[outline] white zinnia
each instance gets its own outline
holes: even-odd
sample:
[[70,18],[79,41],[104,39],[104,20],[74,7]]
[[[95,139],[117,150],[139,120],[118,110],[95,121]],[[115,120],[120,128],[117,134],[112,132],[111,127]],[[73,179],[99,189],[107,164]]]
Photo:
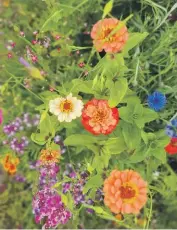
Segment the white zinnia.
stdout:
[[66,121],[66,122],[70,122],[74,119],[76,119],[76,117],[80,117],[82,113],[83,105],[84,107],[83,102],[75,97],[73,97],[71,93],[65,98],[60,97],[53,99],[55,100],[50,100],[49,105],[49,111],[53,114],[57,116],[59,121],[61,122]]

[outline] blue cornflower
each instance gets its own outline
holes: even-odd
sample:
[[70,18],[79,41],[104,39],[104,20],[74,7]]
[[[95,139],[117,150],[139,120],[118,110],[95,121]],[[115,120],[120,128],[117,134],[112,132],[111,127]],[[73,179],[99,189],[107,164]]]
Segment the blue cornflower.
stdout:
[[159,111],[164,108],[164,107],[166,103],[166,97],[163,93],[156,91],[154,93],[148,96],[148,104],[150,108],[156,111]]
[[173,120],[169,122],[171,123],[167,125],[165,130],[167,135],[172,138],[177,138],[177,119],[173,119]]

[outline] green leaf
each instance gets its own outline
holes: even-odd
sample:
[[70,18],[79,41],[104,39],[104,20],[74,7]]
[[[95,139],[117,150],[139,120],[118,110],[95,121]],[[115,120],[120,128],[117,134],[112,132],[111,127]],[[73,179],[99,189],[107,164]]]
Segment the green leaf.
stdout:
[[119,137],[115,138],[109,138],[105,143],[105,145],[109,150],[111,154],[119,154],[124,151],[127,147],[125,142],[123,138],[124,137]]
[[97,170],[97,172],[101,173],[103,169],[103,168],[107,168],[109,163],[109,161],[111,157],[111,153],[109,152],[108,148],[103,148],[101,152],[99,148],[99,152],[96,153],[92,163],[92,167]]
[[114,107],[118,105],[122,100],[126,93],[128,86],[127,80],[124,78],[119,78],[118,80],[110,90],[110,97],[108,101],[108,102],[110,106],[110,107]]
[[111,12],[113,5],[113,0],[110,0],[105,6],[103,11],[103,15],[102,18],[106,18],[104,17],[109,14]]
[[164,148],[158,148],[150,150],[153,156],[158,159],[163,163],[166,163],[167,158],[166,157],[166,150],[165,152]]
[[125,142],[129,149],[132,150],[137,148],[137,146],[139,146],[141,139],[141,134],[140,130],[137,126],[124,122],[122,126],[122,133],[124,137]]
[[128,162],[133,163],[137,163],[142,161],[147,157],[149,153],[147,148],[144,146],[137,146],[136,150],[134,151],[133,155],[132,155],[128,158]]
[[44,145],[46,142],[45,136],[46,138],[46,133],[41,133],[43,134],[39,133],[32,133],[31,136],[31,140],[37,144],[40,145]]
[[72,79],[73,86],[72,88],[72,92],[81,92],[90,94],[94,94],[94,90],[92,89],[93,85],[91,84],[94,83],[90,80],[91,81],[84,81],[80,79],[74,79],[73,81]]
[[158,114],[154,111],[150,109],[146,108],[144,108],[143,111],[143,117],[144,123],[146,123],[154,120],[158,118]]
[[89,178],[89,179],[86,183],[83,189],[83,192],[84,194],[88,192],[89,190],[94,188],[95,189],[100,187],[101,185],[102,187],[103,181],[102,176],[100,174],[96,174],[98,175],[95,175]]
[[124,97],[122,101],[122,103],[134,104],[139,103],[140,103],[140,99],[139,98],[136,94],[136,93],[129,89],[127,89],[126,95]]
[[122,54],[123,52],[123,55],[127,57],[128,55],[129,50],[131,50],[133,48],[145,39],[148,35],[148,33],[146,32],[142,33],[130,33],[129,36],[127,43],[125,45]]
[[173,175],[166,176],[164,179],[164,181],[167,187],[170,188],[171,191],[177,191],[177,177],[174,173]]
[[90,135],[82,134],[75,134],[73,135],[72,135],[68,137],[64,140],[64,144],[67,145],[75,146],[82,145],[90,145],[96,143],[97,143],[97,139],[94,137]]
[[133,120],[132,117],[133,111],[131,107],[129,106],[125,106],[127,107],[123,107],[119,108],[119,110],[120,118],[125,121],[129,123],[133,124]]

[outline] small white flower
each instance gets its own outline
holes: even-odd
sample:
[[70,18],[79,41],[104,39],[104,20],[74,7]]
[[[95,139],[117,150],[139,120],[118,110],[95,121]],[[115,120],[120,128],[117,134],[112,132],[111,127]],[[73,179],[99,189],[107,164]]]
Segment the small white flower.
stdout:
[[65,121],[66,122],[70,122],[74,119],[81,116],[83,107],[83,102],[75,97],[73,97],[71,93],[65,98],[60,97],[58,98],[53,99],[55,100],[50,100],[49,105],[49,111],[53,114],[57,116],[59,121],[61,122]]
[[153,171],[153,177],[156,181],[157,180],[160,174],[160,172],[159,171],[155,171],[154,173]]

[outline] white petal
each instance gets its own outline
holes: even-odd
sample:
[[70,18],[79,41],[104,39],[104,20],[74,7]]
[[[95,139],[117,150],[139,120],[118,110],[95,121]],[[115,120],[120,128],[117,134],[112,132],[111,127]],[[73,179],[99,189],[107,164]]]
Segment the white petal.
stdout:
[[64,113],[60,113],[58,116],[58,120],[61,122],[65,121],[66,117],[66,114]]
[[67,116],[66,114],[65,121],[67,122],[71,122],[72,120],[72,118],[70,114],[68,114]]
[[57,98],[53,100],[50,100],[49,103],[49,111],[55,115],[57,116],[57,114],[58,116],[61,111],[60,110],[60,106],[59,106],[62,100],[62,98]]
[[72,93],[71,93],[65,98],[72,101],[73,97],[72,98]]

